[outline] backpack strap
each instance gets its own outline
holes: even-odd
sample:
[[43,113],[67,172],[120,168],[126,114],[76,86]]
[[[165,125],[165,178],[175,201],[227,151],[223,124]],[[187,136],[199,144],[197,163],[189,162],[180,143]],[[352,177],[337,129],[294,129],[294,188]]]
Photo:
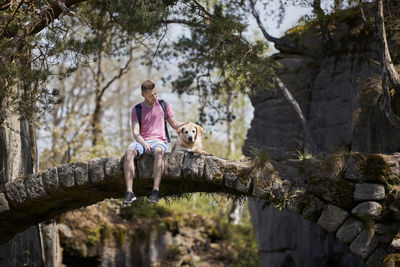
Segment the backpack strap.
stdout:
[[164,118],[165,128],[165,132],[167,140],[168,144],[169,143],[171,142],[167,126],[167,111],[166,102],[163,100],[159,99],[158,101],[160,104],[164,112]]
[[138,120],[139,125],[139,129],[141,129],[141,121],[142,107],[140,102],[139,104],[135,105],[136,112]]

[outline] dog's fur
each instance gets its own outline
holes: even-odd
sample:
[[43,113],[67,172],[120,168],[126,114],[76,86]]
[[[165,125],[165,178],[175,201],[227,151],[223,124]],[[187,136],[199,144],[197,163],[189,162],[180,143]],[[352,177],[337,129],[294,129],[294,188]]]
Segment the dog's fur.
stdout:
[[177,132],[178,136],[176,142],[173,147],[171,151],[190,151],[198,153],[205,153],[207,152],[203,151],[202,144],[202,137],[201,139],[202,131],[202,127],[194,123],[190,122],[186,124],[177,129]]

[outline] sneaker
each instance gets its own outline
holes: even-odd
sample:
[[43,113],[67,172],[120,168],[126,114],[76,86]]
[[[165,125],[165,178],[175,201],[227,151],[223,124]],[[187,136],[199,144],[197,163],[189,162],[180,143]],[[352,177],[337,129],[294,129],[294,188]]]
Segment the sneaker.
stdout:
[[157,190],[153,190],[149,198],[149,202],[151,202],[157,204],[159,200],[159,191]]
[[124,195],[123,205],[124,204],[128,204],[136,200],[136,198],[133,192],[126,191]]

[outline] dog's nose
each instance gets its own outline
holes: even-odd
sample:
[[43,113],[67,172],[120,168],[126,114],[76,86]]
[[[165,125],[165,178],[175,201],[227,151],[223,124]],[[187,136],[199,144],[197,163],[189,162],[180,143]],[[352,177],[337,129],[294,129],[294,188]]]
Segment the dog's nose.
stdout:
[[193,137],[189,136],[191,137],[188,138],[191,143],[193,141]]

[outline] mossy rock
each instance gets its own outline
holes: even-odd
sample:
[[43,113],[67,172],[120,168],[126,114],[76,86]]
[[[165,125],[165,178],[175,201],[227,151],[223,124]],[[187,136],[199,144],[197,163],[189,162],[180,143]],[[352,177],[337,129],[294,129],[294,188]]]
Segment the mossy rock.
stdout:
[[354,184],[347,181],[343,179],[333,179],[325,177],[310,177],[308,185],[308,191],[321,198],[335,205],[345,209],[349,209],[353,207],[353,196],[355,188]]
[[317,222],[327,204],[318,198],[310,194],[311,195],[304,195],[301,200],[303,204],[303,208],[302,213],[303,217],[313,222]]
[[397,166],[395,159],[387,155],[379,154],[364,154],[358,153],[354,155],[358,160],[358,169],[361,174],[365,177],[368,182],[380,182],[385,183],[390,182],[394,182],[394,178],[397,177],[395,172],[393,173]]

